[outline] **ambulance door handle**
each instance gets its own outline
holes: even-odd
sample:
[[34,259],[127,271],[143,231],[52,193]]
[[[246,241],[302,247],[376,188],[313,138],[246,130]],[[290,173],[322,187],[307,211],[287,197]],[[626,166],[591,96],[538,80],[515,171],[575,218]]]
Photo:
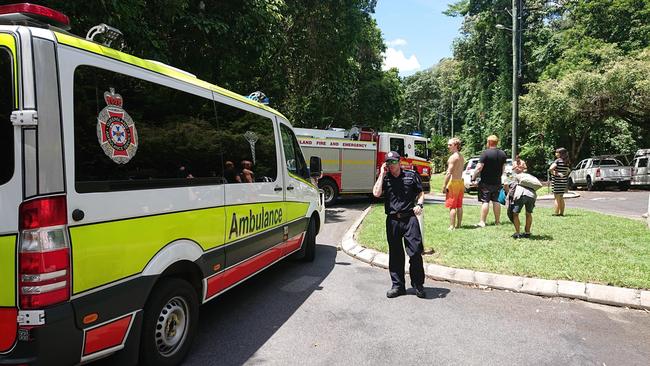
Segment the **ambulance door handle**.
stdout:
[[287,190],[289,190],[289,191],[294,189],[294,187],[290,185],[288,187],[287,185]]
[[278,186],[277,185],[274,189],[274,191],[279,192],[277,191],[282,191],[282,187]]

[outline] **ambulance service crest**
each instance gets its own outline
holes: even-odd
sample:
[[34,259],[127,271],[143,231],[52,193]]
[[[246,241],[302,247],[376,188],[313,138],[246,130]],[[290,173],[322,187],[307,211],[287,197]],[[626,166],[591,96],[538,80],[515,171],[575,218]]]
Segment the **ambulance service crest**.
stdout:
[[138,140],[137,131],[134,123],[130,116],[123,108],[123,100],[121,95],[115,93],[115,91],[112,87],[110,90],[104,93],[104,99],[107,105],[99,114],[97,120],[97,136],[101,147],[106,155],[118,164],[126,164],[135,156],[138,146]]

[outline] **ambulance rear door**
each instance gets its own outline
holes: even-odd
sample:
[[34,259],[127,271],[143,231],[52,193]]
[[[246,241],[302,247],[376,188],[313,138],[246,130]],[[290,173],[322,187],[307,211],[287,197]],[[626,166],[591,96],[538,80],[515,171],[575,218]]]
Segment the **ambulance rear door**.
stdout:
[[15,343],[17,327],[16,280],[16,253],[18,225],[18,207],[23,197],[21,172],[22,162],[22,128],[19,124],[13,125],[11,119],[12,113],[24,107],[19,105],[20,77],[20,56],[16,33],[12,33],[11,27],[0,27],[0,157],[0,223],[0,354],[10,350]]

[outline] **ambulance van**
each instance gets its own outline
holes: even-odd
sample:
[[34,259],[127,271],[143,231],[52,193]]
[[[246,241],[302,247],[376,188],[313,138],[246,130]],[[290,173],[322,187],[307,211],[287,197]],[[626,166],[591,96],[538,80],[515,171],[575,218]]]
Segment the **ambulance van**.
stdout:
[[275,110],[159,62],[144,60],[58,30],[68,24],[67,16],[50,9],[28,4],[0,6],[0,330],[0,365],[76,365],[113,355],[115,364],[178,365],[188,352],[197,329],[200,304],[204,303],[287,256],[312,261],[315,254],[315,237],[324,224],[324,200],[310,177],[321,175],[320,160],[312,159],[308,168],[289,121]]

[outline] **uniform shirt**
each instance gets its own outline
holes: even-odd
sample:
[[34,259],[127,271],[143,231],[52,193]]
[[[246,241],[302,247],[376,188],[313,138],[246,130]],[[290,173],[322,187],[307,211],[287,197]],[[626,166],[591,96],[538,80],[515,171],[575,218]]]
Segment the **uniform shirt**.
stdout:
[[501,185],[501,177],[503,173],[503,167],[506,162],[507,158],[506,154],[502,150],[494,148],[489,148],[482,152],[478,161],[484,165],[480,173],[481,183],[493,185]]
[[423,191],[421,181],[419,175],[415,172],[411,170],[406,170],[402,169],[399,177],[394,177],[389,171],[385,176],[383,182],[383,190],[385,198],[385,214],[405,213],[413,210],[418,195]]

